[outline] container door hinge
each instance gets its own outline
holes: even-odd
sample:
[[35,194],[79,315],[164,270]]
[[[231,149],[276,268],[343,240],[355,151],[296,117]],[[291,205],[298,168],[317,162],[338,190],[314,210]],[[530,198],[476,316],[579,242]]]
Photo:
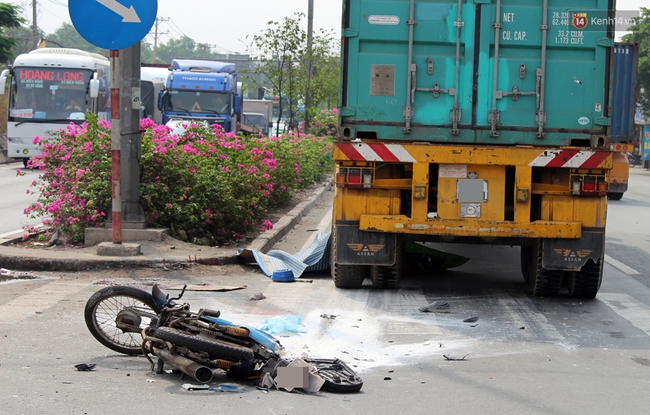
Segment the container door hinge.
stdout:
[[347,28],[343,30],[343,37],[349,38],[353,37],[357,37],[359,35],[359,31],[357,29]]
[[459,134],[459,130],[458,125],[460,123],[462,114],[462,110],[457,107],[455,107],[450,110],[450,119],[453,125],[451,132],[452,135],[457,135]]
[[499,133],[496,129],[497,125],[500,121],[500,111],[498,110],[490,110],[488,114],[489,120],[489,122],[491,126],[490,137],[498,137]]
[[611,119],[608,117],[599,117],[594,119],[594,124],[600,126],[610,126],[611,124]]
[[356,110],[348,107],[342,107],[344,108],[340,108],[339,112],[341,117],[348,117],[355,116],[356,114]]
[[612,47],[614,44],[614,40],[611,38],[602,38],[597,40],[597,44],[598,46],[607,47]]
[[538,127],[538,132],[537,137],[540,138],[544,138],[545,132],[544,134],[543,127],[545,126],[546,122],[546,112],[544,111],[538,111],[535,118],[536,124]]

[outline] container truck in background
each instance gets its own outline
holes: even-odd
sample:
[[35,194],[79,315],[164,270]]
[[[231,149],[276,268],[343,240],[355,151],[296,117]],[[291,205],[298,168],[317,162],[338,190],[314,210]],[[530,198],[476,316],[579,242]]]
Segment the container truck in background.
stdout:
[[243,130],[250,133],[261,134],[268,137],[273,125],[272,121],[273,109],[273,102],[269,100],[244,99],[243,102],[241,128]]
[[614,144],[613,167],[608,176],[609,189],[607,195],[609,200],[620,200],[628,188],[628,184],[630,164],[626,153],[638,154],[635,141],[639,135],[635,123],[635,113],[637,105],[636,94],[639,45],[635,43],[616,43],[614,49],[614,58],[612,92],[612,109],[611,138]]
[[444,1],[392,0],[385,2],[344,1],[340,119],[333,155],[336,164],[332,238],[332,277],[337,288],[357,288],[368,276],[376,287],[392,288],[400,285],[406,242],[448,242],[520,246],[522,275],[536,296],[557,296],[565,286],[572,297],[594,298],[601,285],[604,261],[608,177],[613,161],[611,82],[614,47],[614,2],[598,0],[585,9],[584,2],[555,3],[542,0],[523,3],[517,0]]
[[201,122],[205,122],[210,125],[219,124],[228,132],[236,132],[241,118],[241,84],[238,80],[238,76],[235,64],[207,60],[189,59],[173,59],[166,82],[165,89],[159,96],[158,106],[161,110],[163,123],[167,123],[171,120],[183,120]]

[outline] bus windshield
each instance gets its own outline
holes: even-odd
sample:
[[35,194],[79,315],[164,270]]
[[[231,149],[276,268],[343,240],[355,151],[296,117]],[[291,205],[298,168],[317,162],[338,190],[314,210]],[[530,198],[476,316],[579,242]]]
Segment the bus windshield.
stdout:
[[83,118],[89,104],[87,97],[88,84],[92,76],[92,71],[88,69],[54,68],[46,68],[16,67],[13,73],[9,113],[9,121],[21,121],[27,119],[51,120],[74,119]]
[[170,90],[165,94],[164,105],[164,111],[199,113],[213,113],[224,114],[228,113],[230,108],[229,96],[227,93],[196,91],[188,91]]

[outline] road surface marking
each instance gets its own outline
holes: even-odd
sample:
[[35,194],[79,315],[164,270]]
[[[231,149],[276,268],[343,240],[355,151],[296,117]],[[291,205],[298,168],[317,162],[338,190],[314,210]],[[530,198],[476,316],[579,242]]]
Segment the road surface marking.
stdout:
[[628,275],[640,275],[640,272],[639,272],[628,266],[614,259],[607,255],[605,255],[605,262],[606,262]]
[[[317,232],[325,233],[330,231],[331,229],[332,212],[333,208],[330,208],[329,210],[323,217],[317,228]],[[309,247],[316,237],[316,232],[312,232],[312,233],[301,249],[298,251],[301,252]]]
[[642,303],[637,301],[632,297],[626,294],[608,293],[599,293],[597,299],[603,302],[619,315],[650,336],[650,309]]
[[27,294],[16,298],[3,305],[0,306],[0,324],[14,324],[41,313],[89,285],[89,282],[79,282],[69,281],[61,282],[60,280],[46,284],[31,291]]

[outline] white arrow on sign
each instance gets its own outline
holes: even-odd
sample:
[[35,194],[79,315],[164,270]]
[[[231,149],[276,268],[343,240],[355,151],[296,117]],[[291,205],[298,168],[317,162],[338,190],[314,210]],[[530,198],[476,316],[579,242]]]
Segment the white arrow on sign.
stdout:
[[115,0],[95,0],[112,11],[119,15],[123,17],[122,22],[127,23],[141,23],[141,21],[135,10],[133,6],[129,8],[121,4]]

